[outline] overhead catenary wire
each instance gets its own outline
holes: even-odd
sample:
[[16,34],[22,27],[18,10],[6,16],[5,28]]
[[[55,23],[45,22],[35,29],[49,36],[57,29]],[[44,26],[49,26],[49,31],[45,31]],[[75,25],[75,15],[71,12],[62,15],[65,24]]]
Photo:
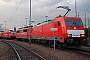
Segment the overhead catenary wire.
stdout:
[[[49,8],[50,9],[54,5],[59,3],[58,1],[60,1],[60,0],[58,0],[51,6],[49,7],[47,9]],[[58,2],[58,3],[57,3]]]
[[[17,0],[15,6],[15,7],[13,12],[15,12],[16,7],[17,7],[18,0]],[[13,13],[12,14],[10,20],[11,21],[14,14],[15,13]]]
[[17,0],[15,5],[17,6],[18,4],[18,0]]
[[[49,16],[47,15],[55,11],[56,9],[57,11],[57,6],[56,8],[42,15],[42,17]],[[60,3],[59,1],[61,0],[57,0],[54,4],[51,5],[53,6],[50,6],[43,10],[44,13],[48,8],[48,10],[56,4]],[[71,0],[62,5],[63,6],[64,5],[65,6],[67,4],[72,2],[74,0]],[[38,18],[41,19],[43,18]],[[57,2],[58,2],[59,3],[57,3]],[[69,14],[69,13],[68,12],[68,14]],[[36,19],[35,18],[35,20],[36,20]]]
[[[56,9],[52,10],[42,16],[46,16],[52,12],[53,12],[58,8],[54,8]],[[59,0],[57,0],[52,6],[48,7],[46,10],[49,8],[50,9],[54,4],[55,6],[56,2],[58,2],[57,4],[61,2],[59,2],[57,1],[61,1]],[[64,4],[62,5],[67,5],[65,4],[72,2],[74,0],[69,0],[71,1],[67,2]]]
[[[42,12],[45,12],[48,9],[49,10],[53,5],[60,3],[58,1],[60,1],[60,0],[58,0],[50,6],[43,10]],[[56,10],[56,9],[53,10],[47,13],[42,15],[42,16],[44,16]],[[36,0],[35,0],[36,1]],[[57,2],[58,2],[58,3]]]
[[20,0],[19,4],[17,4],[18,0],[16,2],[16,8],[10,19],[11,22],[13,18],[19,7],[22,1],[23,0]]
[[[71,1],[67,2],[64,4],[62,5],[67,5],[65,4],[70,3],[74,0],[69,0]],[[65,0],[65,1],[66,1],[67,0]]]

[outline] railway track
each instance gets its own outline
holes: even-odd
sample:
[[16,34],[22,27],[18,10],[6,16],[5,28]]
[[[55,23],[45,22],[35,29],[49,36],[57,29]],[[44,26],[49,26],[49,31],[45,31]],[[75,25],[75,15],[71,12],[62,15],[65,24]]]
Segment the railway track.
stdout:
[[[67,51],[71,52],[71,51],[85,56],[88,57],[90,57],[90,45],[88,45],[84,47],[89,47],[89,49],[81,48],[68,48],[62,47],[60,48],[56,47],[56,49],[63,50],[63,51]],[[43,46],[46,46],[52,48],[52,46],[46,45]],[[41,44],[39,45],[43,45],[44,44]]]
[[10,42],[3,41],[12,47],[16,55],[16,56],[15,60],[17,57],[17,60],[47,60],[45,59],[36,53],[30,50],[29,50],[26,48],[14,43]]
[[90,51],[83,49],[79,49],[77,52],[86,56],[90,57]]
[[90,47],[89,49],[81,48],[73,48],[71,49],[67,49],[69,50],[76,53],[83,55],[90,58]]
[[[90,58],[90,49],[81,48],[79,49],[80,48],[76,49],[70,48],[72,49],[64,48],[59,48],[61,49],[58,48],[56,49],[62,50],[68,52],[73,52],[78,54],[82,56],[86,56],[86,57]],[[40,57],[39,56],[39,60],[46,60],[43,58],[43,59]],[[11,42],[12,43],[19,45],[17,43]],[[86,47],[85,45],[84,47]],[[31,60],[30,58],[29,60]],[[10,44],[10,41],[9,42]],[[36,55],[37,55],[37,54],[36,53]],[[40,58],[41,58],[42,59],[40,59]],[[24,60],[25,60],[25,59],[24,58]],[[35,60],[36,60],[36,59],[35,58]]]

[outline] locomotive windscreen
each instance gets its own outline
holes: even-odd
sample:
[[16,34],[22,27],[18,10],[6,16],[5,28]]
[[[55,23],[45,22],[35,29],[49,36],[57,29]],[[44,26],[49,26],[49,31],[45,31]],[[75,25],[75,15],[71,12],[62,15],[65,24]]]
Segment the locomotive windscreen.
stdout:
[[80,20],[65,20],[66,22],[66,26],[82,26],[82,21]]

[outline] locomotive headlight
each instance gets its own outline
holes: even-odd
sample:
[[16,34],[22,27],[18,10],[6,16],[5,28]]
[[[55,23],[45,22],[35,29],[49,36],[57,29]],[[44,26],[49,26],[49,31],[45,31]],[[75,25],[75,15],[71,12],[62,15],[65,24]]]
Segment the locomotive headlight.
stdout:
[[66,36],[71,37],[72,37],[72,34],[69,34]]
[[84,34],[80,34],[80,37],[84,37],[85,35]]
[[84,36],[83,34],[82,37]]

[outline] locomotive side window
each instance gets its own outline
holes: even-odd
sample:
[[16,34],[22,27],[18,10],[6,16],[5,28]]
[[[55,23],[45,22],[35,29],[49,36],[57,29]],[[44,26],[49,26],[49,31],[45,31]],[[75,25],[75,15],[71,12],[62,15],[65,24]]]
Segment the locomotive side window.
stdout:
[[58,21],[58,26],[60,26],[60,21]]
[[20,33],[24,32],[22,31],[24,30],[19,30]]
[[16,32],[19,33],[19,31]]
[[27,32],[27,29],[26,29],[24,30],[23,31],[23,32]]

